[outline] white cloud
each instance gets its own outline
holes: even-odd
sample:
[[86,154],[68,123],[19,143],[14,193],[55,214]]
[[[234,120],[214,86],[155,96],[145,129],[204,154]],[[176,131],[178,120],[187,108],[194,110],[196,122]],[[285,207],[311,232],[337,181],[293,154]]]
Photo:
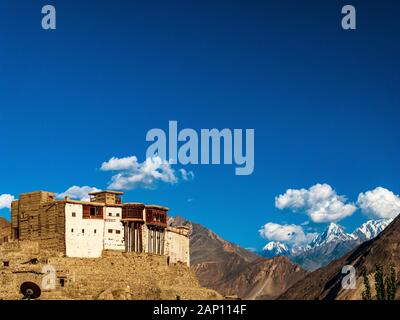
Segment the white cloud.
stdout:
[[320,223],[336,222],[352,215],[356,211],[357,207],[352,203],[346,204],[346,197],[337,195],[336,191],[329,184],[317,184],[308,189],[289,189],[285,192],[286,193],[275,198],[275,204],[278,209],[292,209],[293,211],[304,210],[313,222]]
[[378,187],[374,189],[374,190],[359,194],[357,203],[363,213],[368,216],[375,218],[393,218],[397,216],[400,212],[400,196],[396,195],[391,191],[382,187]]
[[138,188],[138,187],[151,188],[155,187],[156,183],[159,182],[174,184],[178,182],[180,177],[186,181],[193,179],[194,175],[192,171],[187,172],[185,169],[179,169],[178,175],[167,160],[163,160],[159,157],[155,157],[147,158],[144,162],[140,163],[135,155],[130,157],[120,158],[113,157],[108,161],[103,163],[101,167],[101,171],[120,171],[120,172],[112,176],[111,181],[107,188],[119,190],[128,190]]
[[11,208],[11,204],[14,199],[15,199],[13,195],[7,194],[1,194],[0,197],[0,210],[3,209],[7,208],[9,209]]
[[305,244],[311,241],[315,236],[315,234],[306,234],[301,226],[293,224],[287,224],[283,225],[274,223],[267,223],[259,230],[259,234],[265,239],[271,241],[277,241],[291,245],[298,245]]
[[187,171],[183,168],[179,170],[180,173],[183,180],[187,181],[192,180],[194,179],[194,175],[193,171]]
[[136,156],[131,156],[129,157],[119,158],[113,157],[108,161],[103,163],[101,167],[101,170],[106,171],[114,171],[125,170],[134,169],[138,167],[139,165],[138,160]]
[[84,186],[83,187],[77,186],[72,186],[64,192],[59,194],[57,194],[57,198],[63,198],[67,196],[71,198],[72,199],[77,199],[83,201],[89,201],[90,199],[89,193],[99,191],[101,190],[94,187]]

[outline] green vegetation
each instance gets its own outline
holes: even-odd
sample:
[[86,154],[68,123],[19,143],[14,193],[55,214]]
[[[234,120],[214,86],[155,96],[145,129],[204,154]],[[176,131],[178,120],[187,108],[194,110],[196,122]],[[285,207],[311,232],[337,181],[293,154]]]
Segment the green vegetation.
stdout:
[[363,275],[363,280],[365,289],[364,290],[362,293],[363,300],[371,300],[371,289],[367,273],[365,269],[364,268]]
[[[385,276],[383,270],[383,266],[376,265],[374,277],[375,282],[376,300],[394,300],[396,295],[397,287],[397,278],[395,269],[392,265],[389,270],[389,274]],[[368,275],[366,270],[364,270],[363,273],[364,290],[362,293],[362,298],[365,300],[372,300],[371,291],[371,287],[369,281]]]

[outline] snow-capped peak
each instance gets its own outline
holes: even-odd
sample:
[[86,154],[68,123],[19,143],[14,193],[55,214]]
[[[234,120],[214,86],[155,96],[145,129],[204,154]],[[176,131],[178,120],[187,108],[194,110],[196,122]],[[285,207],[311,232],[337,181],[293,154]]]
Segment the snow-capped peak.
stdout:
[[360,239],[362,241],[366,241],[374,238],[388,226],[393,220],[394,219],[381,219],[377,220],[370,220],[364,223],[358,228],[353,232],[353,236],[356,238]]
[[286,255],[290,254],[290,250],[287,245],[278,241],[271,241],[263,248],[263,252],[262,255],[266,257],[273,257],[282,255]]
[[332,242],[347,241],[354,240],[355,238],[354,236],[345,232],[343,227],[340,226],[334,223],[330,223],[323,233],[319,234],[310,244],[311,247],[315,247],[324,244]]
[[266,245],[265,246],[263,249],[264,250],[270,251],[273,250],[288,251],[288,246],[280,242],[271,241]]

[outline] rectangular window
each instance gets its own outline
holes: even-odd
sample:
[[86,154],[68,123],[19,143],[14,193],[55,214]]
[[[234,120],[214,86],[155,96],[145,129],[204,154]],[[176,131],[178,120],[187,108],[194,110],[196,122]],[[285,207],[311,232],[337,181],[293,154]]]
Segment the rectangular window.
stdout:
[[83,228],[82,230],[82,234],[84,234],[85,230]]
[[121,215],[118,213],[115,215],[118,217]]
[[76,212],[72,212],[72,217],[76,217]]
[[71,230],[71,233],[75,232],[74,231],[73,227]]
[[122,232],[120,230],[116,230],[116,234],[120,234]]
[[97,232],[96,228],[95,230],[94,228],[94,234],[98,233]]
[[96,207],[91,207],[90,210],[90,216],[95,216],[96,214]]
[[112,214],[113,213],[109,212],[108,216],[112,216]]
[[9,267],[9,261],[3,261],[3,266],[5,267]]
[[108,229],[108,233],[112,233],[113,230],[112,229]]

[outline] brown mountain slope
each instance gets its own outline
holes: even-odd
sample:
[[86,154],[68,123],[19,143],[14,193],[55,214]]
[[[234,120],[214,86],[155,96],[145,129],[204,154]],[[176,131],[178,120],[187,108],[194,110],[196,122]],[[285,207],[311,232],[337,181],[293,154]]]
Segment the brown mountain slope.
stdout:
[[202,286],[214,289],[225,295],[236,295],[244,299],[273,299],[278,296],[293,284],[305,276],[306,272],[296,265],[292,263],[286,258],[281,257],[272,259],[265,259],[250,251],[240,247],[223,239],[210,230],[198,224],[192,223],[179,217],[170,220],[172,225],[182,224],[190,226],[192,230],[190,240],[191,260],[191,264]]
[[11,231],[10,227],[11,228],[9,221],[8,221],[5,219],[0,217],[0,243],[1,243],[5,242],[5,238],[8,238],[10,235]]
[[[310,274],[287,290],[285,293],[280,296],[280,299],[324,299],[331,300],[336,299],[340,300],[349,299],[362,299],[362,292],[364,289],[362,276],[362,270],[366,270],[369,276],[372,289],[372,295],[374,295],[374,288],[373,273],[377,264],[384,267],[386,273],[391,265],[395,267],[398,274],[400,270],[400,216],[398,216],[378,237],[362,244],[344,257],[334,261],[327,266],[317,270]],[[355,267],[357,279],[356,289],[343,289],[341,283],[344,276],[341,272],[344,265],[351,265]],[[400,299],[398,291],[396,299]]]

